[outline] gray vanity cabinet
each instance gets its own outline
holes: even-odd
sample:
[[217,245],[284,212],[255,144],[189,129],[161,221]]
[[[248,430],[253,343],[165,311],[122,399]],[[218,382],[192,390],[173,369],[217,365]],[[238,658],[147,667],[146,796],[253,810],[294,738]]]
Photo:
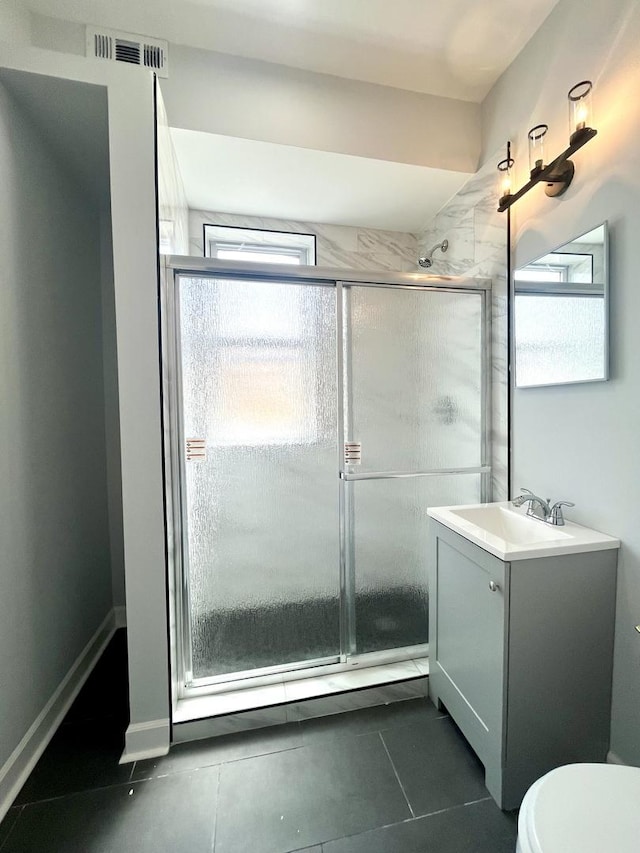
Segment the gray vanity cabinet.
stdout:
[[437,521],[430,519],[429,593],[430,597],[430,697],[437,706],[444,705],[483,763],[487,788],[501,808],[508,810],[518,807],[526,790],[540,776],[558,765],[574,762],[601,762],[606,759],[609,735],[617,550],[610,550],[503,562]]

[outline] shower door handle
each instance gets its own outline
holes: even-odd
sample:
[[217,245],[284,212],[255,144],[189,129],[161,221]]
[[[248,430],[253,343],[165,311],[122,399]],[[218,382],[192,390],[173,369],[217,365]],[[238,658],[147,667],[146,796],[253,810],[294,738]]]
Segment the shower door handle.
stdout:
[[199,438],[186,438],[186,457],[187,461],[198,460],[204,461],[206,458],[206,440]]
[[347,465],[361,464],[361,442],[345,442],[343,454],[344,460],[344,464]]

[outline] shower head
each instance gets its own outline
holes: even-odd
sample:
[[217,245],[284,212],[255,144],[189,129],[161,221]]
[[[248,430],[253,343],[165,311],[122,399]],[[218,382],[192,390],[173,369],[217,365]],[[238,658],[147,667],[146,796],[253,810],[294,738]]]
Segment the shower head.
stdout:
[[436,250],[440,249],[443,253],[447,251],[448,247],[448,240],[444,239],[441,243],[436,244],[425,256],[418,259],[418,262],[420,266],[427,269],[431,267],[433,263],[432,256]]

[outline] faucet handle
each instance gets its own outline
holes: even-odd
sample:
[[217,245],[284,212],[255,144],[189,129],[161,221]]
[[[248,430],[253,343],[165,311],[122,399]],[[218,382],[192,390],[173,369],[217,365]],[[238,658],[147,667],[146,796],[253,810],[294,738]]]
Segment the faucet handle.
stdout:
[[575,503],[567,501],[558,501],[551,506],[550,512],[549,523],[556,526],[563,526],[565,523],[562,507],[565,506],[571,507],[575,506]]

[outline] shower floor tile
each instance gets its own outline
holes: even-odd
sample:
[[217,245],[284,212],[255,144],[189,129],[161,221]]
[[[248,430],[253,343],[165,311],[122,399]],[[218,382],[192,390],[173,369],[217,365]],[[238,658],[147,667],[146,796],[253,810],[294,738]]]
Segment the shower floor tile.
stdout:
[[[428,658],[418,659],[359,668],[355,667],[347,671],[294,679],[292,673],[275,683],[253,688],[249,679],[245,688],[237,682],[229,689],[223,689],[205,696],[180,700],[173,718],[175,723],[184,723],[189,721],[258,710],[296,702],[360,690],[364,688],[393,684],[423,678],[428,674]],[[345,708],[335,708],[336,711],[357,708],[357,703]],[[269,722],[276,723],[280,721],[275,718]],[[292,719],[290,714],[282,719]]]
[[231,689],[224,692],[219,692],[200,697],[186,699],[179,702],[177,712],[174,716],[174,721],[178,722],[214,716],[220,716],[283,704],[287,701],[283,682],[257,687],[250,687],[243,689]]
[[399,662],[361,669],[354,668],[349,671],[325,675],[293,681],[287,681],[284,685],[287,701],[295,701],[368,687],[376,686],[381,683],[390,683],[419,677],[421,674],[413,661]]

